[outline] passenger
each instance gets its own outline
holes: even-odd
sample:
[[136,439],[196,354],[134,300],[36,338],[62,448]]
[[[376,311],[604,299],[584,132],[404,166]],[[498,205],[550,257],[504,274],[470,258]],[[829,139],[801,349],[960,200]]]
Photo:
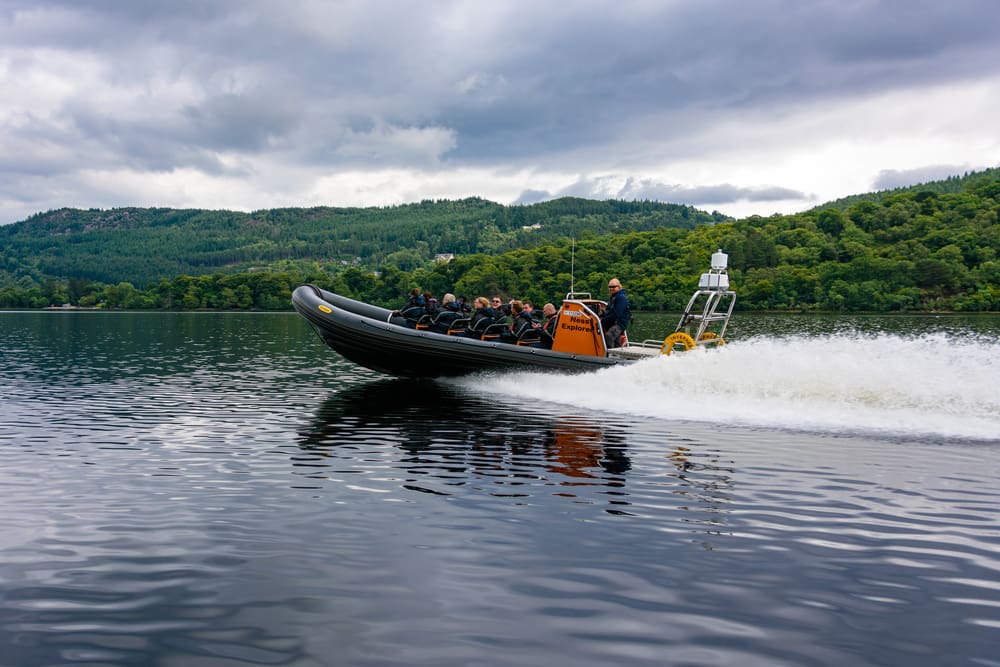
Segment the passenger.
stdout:
[[455,320],[465,317],[458,305],[454,294],[448,293],[444,295],[441,309],[434,318],[431,327],[432,330],[446,334]]
[[493,310],[490,306],[490,300],[481,296],[476,298],[474,302],[475,310],[471,317],[469,326],[465,334],[470,337],[481,338],[487,327],[494,324],[495,315]]
[[526,300],[523,302],[524,306],[524,311],[526,311],[532,320],[537,323],[538,319],[537,314],[533,308],[533,304],[530,300]]
[[457,296],[456,302],[461,313],[466,317],[471,314],[471,309],[467,302],[466,296]]
[[515,343],[523,337],[525,333],[536,328],[536,324],[532,318],[529,311],[525,309],[523,303],[517,300],[511,301],[511,310],[513,321],[509,329],[510,336]]
[[611,296],[604,314],[601,319],[607,349],[620,347],[622,335],[626,331],[631,319],[631,314],[626,293],[622,288],[621,283],[618,278],[613,278],[609,281],[608,288]]
[[544,319],[542,326],[541,342],[540,347],[550,349],[553,343],[558,319],[558,312],[553,304],[550,301],[543,306],[542,314]]
[[399,310],[400,315],[405,318],[407,327],[414,328],[417,322],[426,312],[426,302],[425,298],[416,287],[411,290],[407,303]]
[[500,296],[494,296],[491,300],[491,307],[494,319],[492,324],[500,324],[505,326],[509,324],[507,317],[507,312],[509,312],[509,305],[505,305]]
[[440,306],[437,299],[433,297],[431,292],[425,291],[422,296],[425,302],[425,312],[432,316],[436,315],[440,310]]

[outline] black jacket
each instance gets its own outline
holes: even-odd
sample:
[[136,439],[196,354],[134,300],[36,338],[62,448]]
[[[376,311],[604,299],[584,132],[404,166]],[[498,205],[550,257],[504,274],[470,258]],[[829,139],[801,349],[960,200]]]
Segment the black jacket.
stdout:
[[522,311],[515,319],[511,327],[511,332],[515,338],[520,339],[526,331],[533,329],[535,324],[529,313]]
[[481,333],[490,325],[495,324],[495,318],[493,309],[489,307],[477,308],[472,315],[470,321],[469,330],[476,333]]
[[626,293],[624,289],[620,289],[611,297],[604,315],[601,319],[602,326],[606,332],[610,326],[618,324],[623,331],[626,330],[631,319],[631,314]]

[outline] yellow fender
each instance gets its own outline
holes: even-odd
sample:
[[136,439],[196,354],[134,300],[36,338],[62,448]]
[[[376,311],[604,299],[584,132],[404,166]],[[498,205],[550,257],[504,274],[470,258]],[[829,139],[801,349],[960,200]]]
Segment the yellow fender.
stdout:
[[725,345],[725,339],[718,337],[717,333],[711,332],[705,332],[700,336],[699,341],[713,341],[711,344],[718,346],[722,346]]
[[666,337],[661,347],[660,351],[662,354],[669,355],[673,352],[675,346],[679,344],[683,345],[685,351],[695,348],[695,341],[689,334],[682,332],[674,332]]

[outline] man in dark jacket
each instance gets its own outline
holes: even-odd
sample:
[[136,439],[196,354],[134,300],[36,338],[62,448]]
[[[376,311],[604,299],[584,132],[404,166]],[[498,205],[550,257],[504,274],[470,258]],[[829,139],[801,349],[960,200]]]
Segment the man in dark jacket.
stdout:
[[521,301],[515,300],[510,303],[513,322],[510,326],[510,331],[512,342],[516,342],[524,337],[525,333],[537,327],[536,323],[531,316],[530,312],[525,309]]
[[556,326],[558,322],[558,312],[553,303],[546,303],[543,307],[542,313],[544,320],[542,328],[541,340],[539,346],[550,350],[554,342],[555,332]]
[[426,312],[427,301],[417,288],[413,288],[410,292],[407,302],[398,312],[406,319],[406,327],[414,328],[417,322]]
[[611,295],[604,315],[601,320],[607,348],[621,347],[621,337],[627,328],[631,318],[627,296],[618,278],[613,278],[609,281],[608,288]]
[[441,309],[432,321],[431,329],[441,333],[447,333],[451,326],[456,320],[464,317],[460,305],[456,302],[456,298],[451,292],[444,295]]

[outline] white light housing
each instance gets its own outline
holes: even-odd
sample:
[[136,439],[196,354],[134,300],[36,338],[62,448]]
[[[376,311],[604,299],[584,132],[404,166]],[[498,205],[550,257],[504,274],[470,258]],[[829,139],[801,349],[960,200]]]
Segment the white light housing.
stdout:
[[715,273],[702,273],[699,282],[699,289],[729,289],[729,280],[728,275]]
[[712,254],[711,259],[711,268],[714,270],[726,270],[728,263],[728,255],[719,249],[717,252]]

